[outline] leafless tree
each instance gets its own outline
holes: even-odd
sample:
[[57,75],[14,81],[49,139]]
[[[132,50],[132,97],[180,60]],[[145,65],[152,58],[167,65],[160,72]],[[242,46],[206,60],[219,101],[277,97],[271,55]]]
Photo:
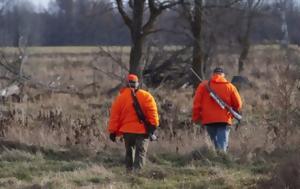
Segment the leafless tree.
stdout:
[[[205,56],[203,52],[203,23],[205,19],[204,16],[205,11],[207,11],[216,8],[227,8],[236,3],[240,1],[241,0],[235,0],[223,1],[221,2],[217,1],[211,2],[209,3],[203,0],[181,0],[181,4],[184,11],[183,12],[185,16],[188,20],[190,27],[190,33],[193,35],[189,36],[192,38],[193,42],[193,50],[192,67],[199,76],[203,79],[204,77],[204,62]],[[194,86],[197,86],[198,82],[199,82],[195,75],[193,80]],[[212,35],[209,37],[213,37]]]
[[[203,9],[203,1],[201,0],[194,0],[193,4],[188,4],[187,2],[183,1],[182,2],[182,6],[187,17],[189,22],[191,31],[193,38],[193,56],[192,67],[198,74],[202,79],[204,75],[203,70],[203,56],[201,42],[202,44],[202,36],[201,38],[202,30]],[[198,80],[194,79],[192,80],[196,81]],[[193,82],[196,83],[198,82]]]
[[5,102],[5,97],[14,96],[20,101],[20,95],[22,91],[22,87],[24,83],[25,80],[29,80],[30,78],[24,74],[23,69],[23,67],[26,62],[28,58],[27,52],[26,49],[26,41],[25,39],[21,37],[19,41],[19,45],[18,52],[14,55],[7,55],[4,51],[0,50],[0,68],[2,72],[1,73],[1,81],[0,96],[2,101]]
[[250,35],[252,31],[253,27],[253,22],[255,17],[258,13],[260,6],[263,2],[263,0],[247,0],[243,2],[244,6],[242,10],[243,13],[244,11],[244,15],[242,18],[242,28],[241,35],[238,36],[238,41],[241,47],[241,51],[238,62],[238,73],[241,74],[241,73],[244,69],[244,64],[249,52],[250,46]]
[[279,8],[280,13],[281,17],[281,30],[283,34],[283,37],[281,41],[281,45],[284,47],[287,47],[289,43],[289,37],[287,23],[286,13],[287,9],[287,0],[278,0]]
[[[143,50],[143,45],[147,36],[158,31],[154,25],[156,21],[159,16],[163,11],[172,7],[178,4],[178,1],[164,0],[165,1],[147,0],[131,0],[127,1],[123,0],[116,0],[118,10],[122,17],[124,22],[130,30],[131,39],[132,45],[131,43],[130,62],[130,67],[129,72],[140,75],[141,74],[142,66],[141,62]],[[126,2],[127,2],[129,7],[132,11],[131,16],[125,7]],[[147,6],[149,11],[148,18],[145,18]]]

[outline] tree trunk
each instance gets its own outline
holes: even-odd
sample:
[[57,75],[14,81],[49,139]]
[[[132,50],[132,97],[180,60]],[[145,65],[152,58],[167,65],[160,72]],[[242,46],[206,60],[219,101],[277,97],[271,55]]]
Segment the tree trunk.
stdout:
[[242,48],[242,51],[239,58],[238,65],[238,70],[239,76],[244,70],[244,63],[248,55],[250,47],[250,44],[247,42],[246,41]]
[[[192,22],[192,31],[194,39],[193,48],[193,56],[192,67],[197,74],[203,79],[204,74],[203,73],[203,60],[201,44],[202,40],[201,41],[202,27],[202,0],[194,0],[195,6],[194,18]],[[193,76],[193,85],[195,89],[198,85],[200,81],[199,80],[196,76]]]
[[130,56],[130,68],[129,72],[133,74],[139,75],[140,77],[141,73],[141,69],[142,71],[140,60],[141,62],[143,47],[143,37],[138,37],[140,38],[135,39],[131,47]]
[[280,8],[281,15],[282,25],[281,23],[281,28],[283,35],[283,37],[281,41],[281,46],[285,48],[287,48],[289,44],[289,37],[287,24],[286,13],[286,5],[287,1],[286,0],[281,3],[281,10]]
[[131,34],[132,43],[130,55],[130,68],[129,72],[133,74],[138,74],[136,75],[141,76],[141,64],[140,62],[142,57],[143,45],[144,39],[145,37],[143,33],[143,17],[145,2],[145,0],[134,0],[133,16]]
[[[158,30],[153,30],[156,19],[162,12],[164,10],[171,7],[175,6],[178,2],[166,1],[162,2],[155,0],[147,0],[146,4],[146,0],[134,0],[126,1],[129,5],[129,7],[133,10],[130,16],[127,14],[124,8],[124,0],[115,0],[117,4],[118,10],[122,17],[125,23],[130,30],[131,40],[130,64],[129,73],[136,74],[141,77],[142,75],[142,69],[143,67],[141,62],[143,51],[143,46],[146,36],[157,31]],[[149,10],[149,15],[147,20],[144,20],[145,4],[149,5],[148,6]]]
[[250,35],[252,27],[253,17],[254,17],[253,12],[252,14],[250,9],[249,11],[246,19],[246,27],[244,36],[242,38],[240,44],[241,42],[242,49],[241,53],[239,57],[238,64],[238,74],[240,75],[244,70],[244,63],[248,56],[249,51],[250,47]]

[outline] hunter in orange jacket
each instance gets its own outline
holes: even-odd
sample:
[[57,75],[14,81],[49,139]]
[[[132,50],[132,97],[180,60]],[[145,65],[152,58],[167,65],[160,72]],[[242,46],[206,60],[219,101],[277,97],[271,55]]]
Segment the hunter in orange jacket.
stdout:
[[[133,100],[131,94],[131,89],[128,87],[121,89],[119,96],[117,97],[112,105],[111,112],[108,129],[109,133],[115,133],[119,134],[126,133],[147,134],[145,128],[138,118],[133,106]],[[157,127],[159,125],[159,121],[157,107],[156,103],[152,95],[145,90],[139,89],[136,93],[137,98],[145,115],[148,120],[152,125]]]
[[240,96],[236,88],[229,82],[225,78],[225,74],[223,69],[219,67],[214,69],[213,74],[209,81],[206,80],[199,84],[195,94],[193,106],[193,122],[197,123],[201,123],[202,126],[205,126],[208,134],[214,144],[216,150],[222,151],[226,153],[228,149],[229,143],[230,125],[232,124],[232,120],[233,116],[231,114],[226,108],[222,109],[218,103],[211,97],[207,88],[208,82],[210,87],[216,94],[221,99],[228,105],[238,112],[242,108],[242,102]]
[[125,144],[126,151],[126,155],[125,160],[127,171],[131,171],[135,169],[141,169],[145,162],[146,157],[146,153],[150,136],[146,131],[145,127],[139,119],[134,106],[132,92],[135,92],[137,100],[145,117],[154,129],[159,126],[159,121],[157,107],[156,103],[152,95],[148,92],[144,90],[138,89],[139,87],[138,77],[130,73],[127,78],[127,87],[121,89],[119,96],[117,97],[112,105],[110,118],[108,130],[110,134],[110,138],[114,143],[117,135],[123,135]]
[[[192,118],[195,123],[200,123],[204,125],[211,123],[227,123],[231,126],[233,116],[226,109],[222,109],[214,100],[209,94],[209,93],[205,86],[209,82],[206,80],[199,85],[196,91],[193,104],[193,114]],[[239,94],[237,90],[234,85],[229,82],[225,79],[224,75],[220,74],[214,73],[210,80],[210,86],[217,94],[221,99],[235,110],[238,111],[242,108],[242,102]]]

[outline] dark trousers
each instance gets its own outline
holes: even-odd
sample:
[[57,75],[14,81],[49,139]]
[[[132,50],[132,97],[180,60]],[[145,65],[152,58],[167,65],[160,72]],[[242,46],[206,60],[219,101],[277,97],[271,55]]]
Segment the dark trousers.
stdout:
[[206,127],[208,133],[213,143],[214,143],[215,149],[225,152],[227,152],[229,141],[230,128],[227,123],[210,123],[212,124],[207,124]]
[[142,168],[145,163],[146,159],[146,154],[149,142],[149,140],[147,136],[143,134],[137,134],[129,133],[125,133],[124,136],[125,145],[126,151],[126,155],[125,159],[126,165],[127,170],[138,169]]

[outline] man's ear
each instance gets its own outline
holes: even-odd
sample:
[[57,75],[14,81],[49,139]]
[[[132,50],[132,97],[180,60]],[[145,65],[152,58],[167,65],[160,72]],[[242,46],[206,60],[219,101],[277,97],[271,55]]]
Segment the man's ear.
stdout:
[[138,81],[137,83],[136,81],[135,88],[138,89],[140,85]]

